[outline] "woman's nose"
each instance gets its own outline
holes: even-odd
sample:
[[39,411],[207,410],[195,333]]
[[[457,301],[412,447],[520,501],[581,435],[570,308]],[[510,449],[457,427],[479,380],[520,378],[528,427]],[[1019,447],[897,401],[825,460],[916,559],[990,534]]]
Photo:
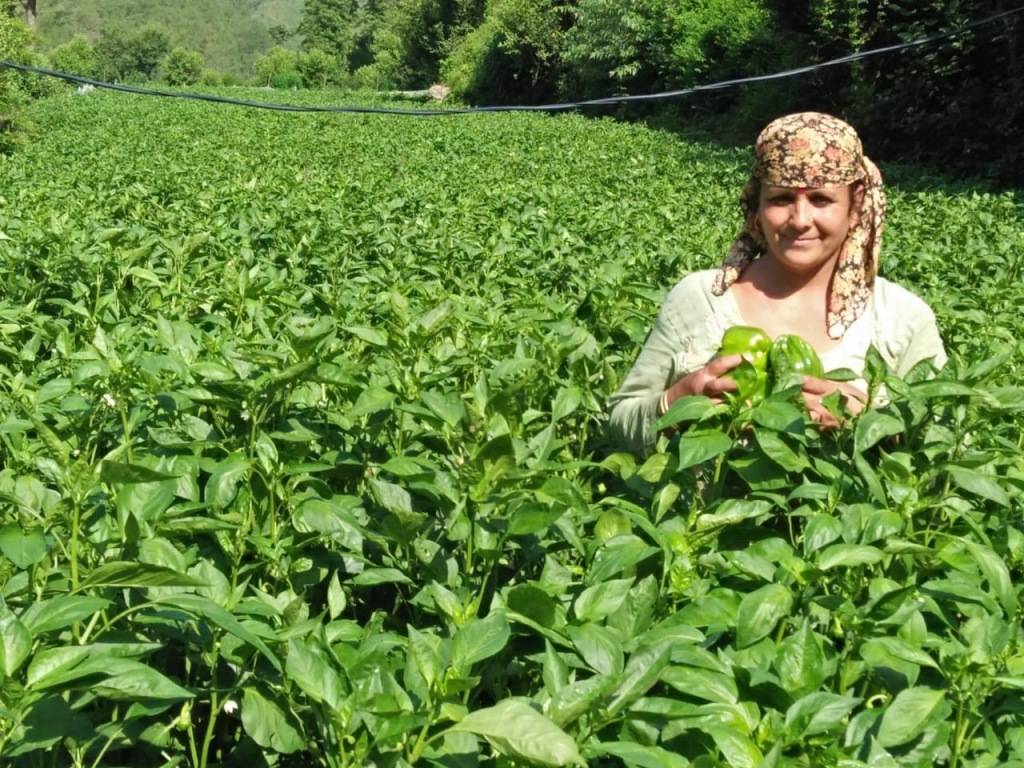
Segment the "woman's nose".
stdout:
[[798,195],[792,204],[790,212],[790,222],[793,227],[799,229],[805,229],[810,226],[813,215],[812,207],[807,199],[802,195]]

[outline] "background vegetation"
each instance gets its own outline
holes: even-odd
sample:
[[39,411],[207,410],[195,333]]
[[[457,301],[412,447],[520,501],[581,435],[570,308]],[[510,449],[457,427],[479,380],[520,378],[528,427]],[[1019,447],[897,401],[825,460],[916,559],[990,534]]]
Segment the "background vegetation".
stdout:
[[[115,80],[207,84],[248,82],[285,88],[338,86],[384,90],[418,90],[443,80],[467,103],[531,103],[680,88],[719,79],[764,73],[948,31],[1011,7],[1005,0],[903,2],[896,0],[638,0],[628,3],[603,0],[219,0],[206,3],[159,3],[154,0],[52,0],[39,9],[37,47],[56,66]],[[1019,183],[1024,165],[1024,56],[1021,52],[1024,24],[1018,17],[964,34],[953,42],[817,72],[775,84],[761,84],[654,106],[618,110],[619,115],[687,126],[728,142],[747,143],[759,127],[779,113],[815,108],[839,114],[857,125],[876,157],[920,161],[1009,183]],[[178,49],[169,75],[163,57]],[[190,53],[187,75],[179,70],[185,53]]]

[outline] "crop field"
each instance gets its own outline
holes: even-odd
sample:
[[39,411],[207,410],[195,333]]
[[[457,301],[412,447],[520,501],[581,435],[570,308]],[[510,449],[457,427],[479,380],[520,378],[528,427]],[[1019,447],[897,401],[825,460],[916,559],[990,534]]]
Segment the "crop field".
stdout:
[[686,401],[688,427],[643,460],[617,451],[603,435],[605,401],[628,371],[666,292],[685,272],[717,263],[737,228],[748,155],[636,126],[572,116],[504,115],[428,118],[283,114],[94,93],[43,101],[31,108],[39,135],[0,169],[0,764],[14,768],[53,766],[512,767],[1024,766],[1024,464],[1021,454],[1024,200],[887,167],[891,208],[881,273],[921,294],[935,309],[952,362],[936,379],[921,369],[898,381],[872,358],[867,378],[891,398],[838,432],[822,433],[782,394],[751,410]]

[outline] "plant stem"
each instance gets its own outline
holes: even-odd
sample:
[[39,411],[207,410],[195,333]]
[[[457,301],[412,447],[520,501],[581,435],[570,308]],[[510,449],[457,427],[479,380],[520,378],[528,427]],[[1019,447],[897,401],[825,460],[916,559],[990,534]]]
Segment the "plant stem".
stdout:
[[211,744],[214,736],[214,731],[219,712],[219,694],[216,684],[216,670],[219,657],[219,644],[214,646],[213,657],[211,663],[211,680],[210,713],[203,741],[198,768],[206,768]]

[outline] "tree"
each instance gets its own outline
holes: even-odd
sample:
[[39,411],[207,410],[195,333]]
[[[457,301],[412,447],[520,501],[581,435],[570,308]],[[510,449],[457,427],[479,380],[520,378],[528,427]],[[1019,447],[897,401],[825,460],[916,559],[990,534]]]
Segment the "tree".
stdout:
[[103,77],[124,81],[143,81],[155,79],[163,58],[171,51],[170,39],[166,32],[155,26],[148,26],[134,34],[118,29],[104,30],[95,47]]
[[283,45],[293,34],[283,25],[278,24],[270,27],[267,31],[270,37],[276,45]]
[[49,59],[54,69],[63,72],[88,77],[97,77],[101,75],[98,56],[94,47],[87,39],[81,36],[77,36],[59,46],[49,53]]
[[24,20],[26,24],[31,30],[35,30],[37,22],[37,0],[20,0]]
[[163,78],[169,85],[194,85],[199,81],[203,72],[204,62],[202,54],[196,51],[190,51],[180,47],[176,47],[162,60],[161,67]]
[[301,77],[298,73],[298,56],[295,52],[279,46],[274,46],[263,56],[256,60],[254,67],[258,82],[265,87],[273,84],[276,78],[286,78],[292,74],[301,81]]
[[336,81],[338,77],[338,63],[336,58],[318,49],[312,49],[299,54],[297,61],[298,70],[302,77],[303,84],[307,88],[324,88],[330,83]]
[[354,0],[306,0],[301,21],[297,31],[303,38],[303,48],[307,50],[317,49],[334,54],[346,60],[352,45],[352,25]]

